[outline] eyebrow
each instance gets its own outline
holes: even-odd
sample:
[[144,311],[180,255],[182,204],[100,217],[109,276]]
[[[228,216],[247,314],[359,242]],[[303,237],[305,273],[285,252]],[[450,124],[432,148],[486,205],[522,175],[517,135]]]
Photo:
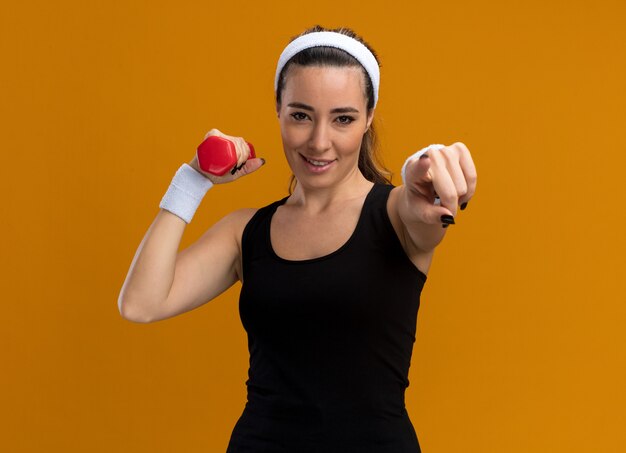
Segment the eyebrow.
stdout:
[[[340,107],[331,110],[331,113],[348,113],[352,112],[354,113],[358,113],[360,112],[356,109],[352,107]],[[314,108],[306,104],[298,102],[288,103],[288,107],[300,108],[304,110],[313,111],[314,111]]]

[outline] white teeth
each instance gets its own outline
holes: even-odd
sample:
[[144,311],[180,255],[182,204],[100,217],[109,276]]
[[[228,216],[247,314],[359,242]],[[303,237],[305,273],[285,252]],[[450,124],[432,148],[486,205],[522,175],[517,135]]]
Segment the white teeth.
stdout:
[[324,162],[307,159],[306,159],[308,162],[316,166],[324,166],[330,163],[331,162]]

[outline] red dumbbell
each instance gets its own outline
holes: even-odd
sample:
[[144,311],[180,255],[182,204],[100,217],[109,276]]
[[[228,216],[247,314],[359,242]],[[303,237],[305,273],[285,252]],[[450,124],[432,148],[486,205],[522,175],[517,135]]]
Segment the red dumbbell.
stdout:
[[[222,176],[229,171],[234,174],[238,160],[235,144],[231,141],[225,138],[216,135],[212,135],[205,139],[197,148],[197,155],[199,166],[203,171],[218,176]],[[249,158],[255,158],[255,152],[252,144],[248,143],[250,150]]]

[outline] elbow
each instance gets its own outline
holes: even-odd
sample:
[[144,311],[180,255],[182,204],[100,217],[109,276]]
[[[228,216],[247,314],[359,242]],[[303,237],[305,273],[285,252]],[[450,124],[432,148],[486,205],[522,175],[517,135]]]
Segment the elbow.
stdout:
[[145,310],[140,310],[139,305],[135,303],[131,303],[127,300],[124,300],[121,296],[118,300],[118,309],[121,316],[125,319],[137,323],[141,323],[145,324],[153,322],[152,320],[145,312]]

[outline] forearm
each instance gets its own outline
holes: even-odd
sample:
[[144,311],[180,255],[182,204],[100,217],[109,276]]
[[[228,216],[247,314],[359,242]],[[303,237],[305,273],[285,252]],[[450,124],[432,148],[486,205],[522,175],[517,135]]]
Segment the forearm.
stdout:
[[130,319],[141,319],[144,314],[150,312],[150,308],[166,300],[173,282],[178,251],[185,228],[187,224],[179,217],[166,210],[161,209],[142,240],[135,254],[118,299],[118,307],[123,317]]
[[410,192],[406,185],[400,186],[398,208],[399,216],[403,223],[406,232],[415,247],[424,252],[433,250],[443,239],[447,230],[446,228],[442,227],[442,223],[427,223],[422,220],[423,216],[416,210],[415,203],[412,202],[413,197],[422,196]]

